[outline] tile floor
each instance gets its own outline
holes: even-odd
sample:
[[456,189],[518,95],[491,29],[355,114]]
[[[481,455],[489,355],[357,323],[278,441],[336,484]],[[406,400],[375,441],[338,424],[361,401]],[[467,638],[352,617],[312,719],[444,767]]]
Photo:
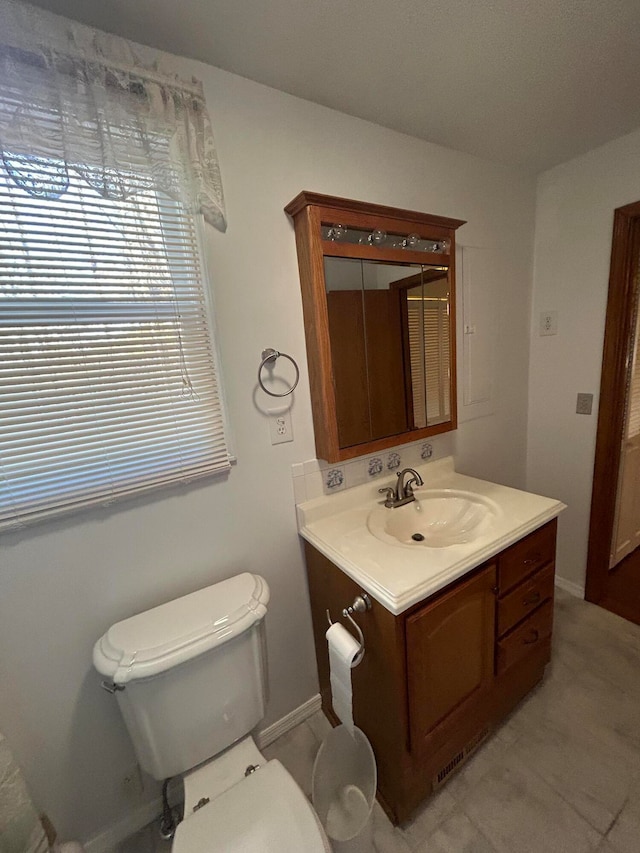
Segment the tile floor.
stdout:
[[[501,728],[456,776],[404,826],[393,828],[377,804],[374,813],[374,840],[376,853],[584,853],[640,853],[640,627],[557,590],[554,654],[543,683],[525,699]],[[267,758],[279,757],[308,795],[313,759],[328,725],[320,712],[263,750]],[[158,843],[155,828],[150,827],[127,841],[115,853],[168,853],[169,844]]]

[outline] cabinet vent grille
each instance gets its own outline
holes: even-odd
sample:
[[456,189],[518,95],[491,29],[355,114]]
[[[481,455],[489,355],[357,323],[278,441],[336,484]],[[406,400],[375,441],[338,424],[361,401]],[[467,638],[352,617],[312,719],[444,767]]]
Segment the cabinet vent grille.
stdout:
[[464,750],[462,750],[450,760],[448,764],[438,772],[435,785],[440,786],[445,779],[465,758]]
[[438,772],[433,781],[434,790],[442,785],[451,773],[468,759],[472,755],[485,739],[488,735],[490,729],[485,729],[476,735],[443,767]]

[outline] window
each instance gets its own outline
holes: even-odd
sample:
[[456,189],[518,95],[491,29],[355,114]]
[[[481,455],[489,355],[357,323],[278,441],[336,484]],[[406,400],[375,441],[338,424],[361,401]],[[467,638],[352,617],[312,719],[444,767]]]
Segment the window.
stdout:
[[[0,166],[0,529],[81,507],[103,503],[158,487],[229,469],[221,403],[209,326],[194,214],[186,205],[151,187],[117,198],[97,193],[80,167],[76,170],[54,160],[24,155],[5,156]],[[58,175],[65,171],[65,192],[55,192]]]
[[221,178],[202,83],[182,80],[163,70],[155,52],[140,52],[128,42],[22,4],[0,4],[0,385],[0,529],[227,470],[229,462],[198,242],[196,214],[223,231],[225,218]]

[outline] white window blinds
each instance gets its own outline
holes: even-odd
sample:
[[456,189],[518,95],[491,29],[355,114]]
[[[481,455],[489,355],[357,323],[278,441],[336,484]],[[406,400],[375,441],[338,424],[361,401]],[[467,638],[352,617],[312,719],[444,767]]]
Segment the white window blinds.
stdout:
[[440,297],[423,297],[411,296],[407,303],[413,401],[414,424],[417,428],[442,422],[450,418],[449,377],[450,350],[448,300]]
[[[0,161],[0,529],[78,507],[106,502],[149,489],[229,469],[229,462],[193,214],[180,201],[172,200],[152,188],[125,199],[105,199],[70,169],[66,191],[54,198],[17,185],[10,157]],[[43,187],[61,164],[21,156]]]

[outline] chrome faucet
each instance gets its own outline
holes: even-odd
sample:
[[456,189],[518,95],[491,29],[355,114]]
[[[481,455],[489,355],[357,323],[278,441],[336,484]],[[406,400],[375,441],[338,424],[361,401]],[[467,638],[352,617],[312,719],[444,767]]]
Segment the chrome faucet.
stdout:
[[[406,504],[415,500],[415,496],[413,492],[413,485],[420,486],[424,485],[423,481],[419,473],[411,468],[406,468],[397,474],[397,478],[395,491],[392,487],[379,488],[379,493],[383,493],[387,495],[384,505],[389,508],[395,508]],[[405,483],[405,475],[412,475]]]

